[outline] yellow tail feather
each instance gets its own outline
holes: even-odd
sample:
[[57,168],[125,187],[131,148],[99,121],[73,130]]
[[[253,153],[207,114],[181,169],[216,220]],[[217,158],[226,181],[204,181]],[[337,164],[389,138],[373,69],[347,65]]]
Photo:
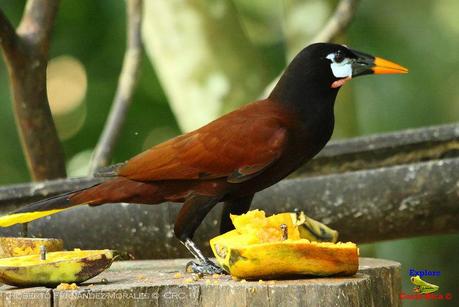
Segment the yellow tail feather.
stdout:
[[41,218],[45,216],[51,215],[58,212],[65,210],[66,209],[55,209],[53,210],[39,211],[20,213],[14,213],[0,217],[0,227],[8,227],[16,224],[20,224],[32,221]]

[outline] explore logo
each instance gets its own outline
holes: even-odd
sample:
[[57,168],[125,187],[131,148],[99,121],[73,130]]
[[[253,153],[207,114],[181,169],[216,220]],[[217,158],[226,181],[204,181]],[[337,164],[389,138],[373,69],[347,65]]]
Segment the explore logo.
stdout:
[[409,276],[413,277],[418,276],[422,278],[422,277],[427,276],[440,276],[441,274],[441,272],[440,271],[436,271],[424,270],[418,271],[414,269],[410,268],[409,272]]
[[426,276],[437,277],[441,275],[440,271],[434,271],[424,270],[418,271],[414,269],[409,270],[410,281],[414,286],[413,290],[414,294],[408,294],[402,291],[400,295],[400,299],[405,300],[451,300],[453,297],[452,293],[449,292],[444,294],[440,293],[434,293],[439,290],[440,286],[428,282],[422,279],[422,278]]

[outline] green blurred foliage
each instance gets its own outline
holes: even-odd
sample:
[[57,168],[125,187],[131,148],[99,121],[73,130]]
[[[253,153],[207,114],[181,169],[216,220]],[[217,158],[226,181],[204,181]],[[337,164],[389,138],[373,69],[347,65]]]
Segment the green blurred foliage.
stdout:
[[[352,82],[341,91],[337,104],[337,128],[333,138],[340,138],[444,123],[459,120],[459,91],[454,81],[458,76],[456,51],[459,46],[457,36],[459,29],[455,20],[458,4],[453,0],[432,1],[418,0],[415,6],[411,3],[392,0],[382,4],[372,1],[361,1],[355,20],[341,41],[353,47],[394,60],[410,68],[409,75],[366,77]],[[51,47],[51,58],[62,55],[70,55],[81,61],[87,72],[88,88],[85,100],[87,111],[85,123],[78,133],[63,143],[68,161],[78,153],[92,150],[98,139],[109,109],[115,91],[125,45],[125,13],[124,3],[119,1],[82,1],[62,1],[57,20]],[[176,122],[149,60],[145,56],[142,67],[141,78],[123,132],[115,151],[114,162],[123,161],[145,148],[179,133]],[[293,22],[282,21],[283,14],[281,8],[296,5],[302,1],[254,1],[247,3],[237,0],[236,4],[239,19],[251,41],[262,49],[271,68],[271,74],[273,78],[282,70],[288,57],[287,34],[282,32],[286,24],[298,29],[298,16]],[[17,183],[29,180],[12,114],[8,83],[4,63],[0,60],[0,136],[4,145],[0,150],[0,158],[5,162],[0,167],[0,184]],[[332,9],[330,2],[308,1],[312,4],[301,6],[302,11],[311,10],[314,14],[303,19],[306,27],[313,19],[323,20],[323,12]],[[0,0],[1,7],[16,26],[22,12],[24,1]]]
[[[50,53],[50,58],[62,55],[70,55],[78,59],[85,67],[88,79],[88,88],[85,100],[87,111],[85,123],[79,132],[73,137],[63,142],[65,152],[68,162],[80,152],[93,149],[99,138],[115,92],[125,47],[125,9],[123,1],[84,1],[62,1],[53,35]],[[114,161],[123,161],[145,149],[144,144],[146,138],[154,128],[169,127],[169,137],[179,133],[174,117],[153,70],[147,58],[144,58],[138,87],[121,136],[115,150]],[[1,141],[0,160],[9,162],[0,164],[0,184],[26,182],[30,180],[21,150],[19,138],[15,126],[5,65],[2,59],[0,63],[0,137]],[[14,1],[0,0],[0,6],[16,26],[19,22],[25,1]],[[87,162],[86,158],[80,165]]]
[[[459,77],[459,0],[431,0],[403,1],[390,0],[386,1],[362,1],[353,23],[341,41],[357,49],[387,58],[402,64],[410,69],[409,75],[364,77],[349,83],[337,99],[337,127],[334,137],[339,138],[446,123],[459,120],[459,88],[455,82]],[[85,101],[87,109],[86,121],[78,133],[63,143],[68,162],[78,156],[71,166],[73,175],[86,163],[103,127],[116,87],[125,45],[125,13],[123,1],[102,1],[81,0],[77,1],[62,1],[51,46],[51,58],[61,55],[70,55],[81,61],[86,68],[88,79],[88,89]],[[141,78],[124,128],[115,150],[114,162],[122,161],[150,146],[179,133],[177,124],[149,60],[145,56],[142,67]],[[458,282],[459,271],[457,260],[459,253],[459,236],[452,235],[410,240],[404,240],[363,246],[362,255],[384,257],[402,262],[402,276],[404,292],[411,292],[407,271],[412,267],[418,269],[442,270],[442,280],[429,280],[440,285],[440,291],[452,291],[455,296],[453,303],[459,301]],[[282,69],[288,57],[286,34],[282,32],[282,2],[272,0],[265,2],[257,0],[245,6],[243,1],[235,0],[240,19],[253,43],[263,50],[270,65],[273,79]],[[12,113],[7,75],[4,64],[0,61],[0,184],[9,184],[29,181]],[[0,6],[17,26],[21,14],[24,1],[0,0]],[[409,302],[405,305],[435,306],[434,302]],[[304,16],[305,26],[312,23],[316,16]],[[448,305],[439,301],[438,306]]]

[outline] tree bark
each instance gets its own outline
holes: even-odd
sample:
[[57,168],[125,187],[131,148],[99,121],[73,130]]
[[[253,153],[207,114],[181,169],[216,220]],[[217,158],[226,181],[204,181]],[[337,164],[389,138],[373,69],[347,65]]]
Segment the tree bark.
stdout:
[[36,181],[66,177],[64,156],[51,113],[46,92],[46,72],[50,37],[53,24],[57,13],[59,0],[28,0],[20,24],[16,32],[0,8],[0,40],[4,58],[8,70],[13,101],[13,109],[22,145],[32,179]]

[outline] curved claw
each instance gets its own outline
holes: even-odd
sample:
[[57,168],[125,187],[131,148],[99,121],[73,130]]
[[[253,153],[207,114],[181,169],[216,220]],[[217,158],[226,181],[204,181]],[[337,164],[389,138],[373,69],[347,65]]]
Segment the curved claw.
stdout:
[[216,264],[213,262],[207,259],[205,263],[197,263],[193,261],[188,262],[185,268],[186,272],[190,273],[194,273],[206,275],[219,274],[226,274],[226,272]]

